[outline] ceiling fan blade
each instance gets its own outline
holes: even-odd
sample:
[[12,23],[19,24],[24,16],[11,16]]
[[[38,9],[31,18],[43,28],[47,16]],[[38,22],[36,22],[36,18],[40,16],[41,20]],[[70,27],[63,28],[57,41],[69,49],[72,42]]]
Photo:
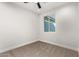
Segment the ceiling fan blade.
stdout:
[[37,5],[40,10],[41,6],[39,2],[38,1]]
[[30,3],[28,2],[23,2],[26,3]]
[[[39,2],[36,3],[39,9],[41,8],[41,6]],[[30,3],[28,2],[23,2],[26,3]]]

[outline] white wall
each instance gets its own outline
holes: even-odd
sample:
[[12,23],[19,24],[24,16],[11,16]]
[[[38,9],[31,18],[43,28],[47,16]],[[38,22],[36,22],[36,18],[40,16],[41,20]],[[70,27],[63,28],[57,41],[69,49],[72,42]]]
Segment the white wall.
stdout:
[[[77,3],[69,3],[71,4],[64,5],[58,8],[54,9],[51,9],[53,10],[49,12],[41,15],[40,26],[40,37],[41,41],[44,41],[49,43],[54,44],[65,47],[70,49],[77,50],[78,48],[79,36],[78,38],[79,32],[78,28],[79,30],[78,22],[79,24],[79,20],[77,18],[78,13],[77,6],[78,8]],[[46,15],[55,15],[56,17],[56,32],[44,32],[44,19],[42,18]]]
[[[78,3],[78,21],[79,19],[79,1]],[[78,53],[79,51],[79,42],[78,44]],[[79,21],[78,23],[78,28],[79,26]],[[79,39],[79,36],[78,37]]]
[[6,2],[8,3],[0,3],[0,52],[5,52],[3,51],[9,50],[20,46],[33,42],[31,41],[36,41],[38,37],[38,32],[39,34],[38,29],[38,19],[39,19],[38,15],[33,12],[29,11],[26,9],[20,6],[15,4],[16,3],[10,3]]

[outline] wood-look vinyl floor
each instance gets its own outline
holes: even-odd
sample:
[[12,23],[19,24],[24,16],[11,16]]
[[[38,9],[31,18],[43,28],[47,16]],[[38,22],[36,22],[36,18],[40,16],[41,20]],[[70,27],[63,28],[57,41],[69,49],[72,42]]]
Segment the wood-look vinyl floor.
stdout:
[[0,54],[1,57],[78,57],[78,52],[68,49],[64,48],[54,45],[53,45],[46,43],[38,41],[38,42],[33,43],[28,45],[26,45],[22,47],[17,48],[7,52]]

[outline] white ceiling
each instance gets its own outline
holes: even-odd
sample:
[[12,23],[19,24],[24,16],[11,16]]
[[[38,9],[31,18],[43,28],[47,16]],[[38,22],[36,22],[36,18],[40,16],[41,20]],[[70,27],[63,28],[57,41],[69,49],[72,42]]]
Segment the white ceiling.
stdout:
[[31,2],[27,3],[21,2],[16,3],[18,2],[15,3],[18,4],[23,7],[27,9],[37,13],[40,14],[47,12],[53,9],[54,8],[61,6],[68,3],[69,2],[40,2],[41,8],[41,9],[38,8],[36,4],[37,3]]

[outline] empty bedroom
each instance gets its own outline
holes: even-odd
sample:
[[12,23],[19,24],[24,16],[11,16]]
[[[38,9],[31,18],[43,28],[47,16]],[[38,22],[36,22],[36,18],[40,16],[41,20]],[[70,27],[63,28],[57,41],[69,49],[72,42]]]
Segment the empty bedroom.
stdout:
[[79,10],[79,2],[27,2],[23,1],[25,2],[0,2],[0,57],[78,57],[79,47],[79,16],[78,14]]

